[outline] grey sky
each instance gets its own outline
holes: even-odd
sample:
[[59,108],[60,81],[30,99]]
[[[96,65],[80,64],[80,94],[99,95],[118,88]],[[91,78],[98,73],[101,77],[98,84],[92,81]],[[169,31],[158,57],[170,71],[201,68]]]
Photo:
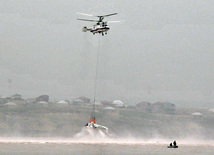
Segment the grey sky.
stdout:
[[[100,1],[66,0],[0,0],[0,9],[0,95],[5,96],[11,95],[15,93],[20,93],[25,97],[33,97],[42,94],[48,94],[53,98],[60,99],[65,98],[69,99],[83,95],[84,96],[92,97],[94,89],[94,79],[98,36],[94,36],[89,33],[83,33],[81,30],[84,25],[91,26],[91,23],[77,21],[76,17],[89,18],[76,14],[76,12],[82,12],[96,15],[117,12],[120,14],[105,19],[107,20],[123,20],[123,24],[110,24],[111,28],[107,36],[101,37],[100,46],[100,57],[98,77],[98,99],[121,99],[127,102],[134,103],[145,100],[153,102],[158,101],[170,101],[178,103],[214,102],[213,84],[214,74],[213,70],[214,62],[214,55],[213,51],[214,45],[214,0],[157,0],[115,1],[111,0],[99,2]],[[8,79],[12,79],[12,83],[8,83]]]

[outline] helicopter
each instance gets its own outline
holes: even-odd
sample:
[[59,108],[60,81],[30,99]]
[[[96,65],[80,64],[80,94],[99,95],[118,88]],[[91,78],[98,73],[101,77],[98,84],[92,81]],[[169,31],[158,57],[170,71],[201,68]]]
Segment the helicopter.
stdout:
[[98,17],[98,20],[81,19],[78,18],[77,20],[92,22],[96,22],[96,24],[92,27],[91,28],[87,28],[87,26],[84,26],[82,29],[83,32],[91,31],[90,32],[94,34],[92,35],[98,34],[102,34],[103,37],[105,33],[106,35],[107,33],[107,31],[111,29],[110,28],[107,24],[107,22],[110,23],[116,23],[121,21],[103,21],[105,17],[116,15],[119,13],[114,13],[100,16],[96,16],[89,14],[81,13],[77,12],[77,14],[88,16],[94,17]]

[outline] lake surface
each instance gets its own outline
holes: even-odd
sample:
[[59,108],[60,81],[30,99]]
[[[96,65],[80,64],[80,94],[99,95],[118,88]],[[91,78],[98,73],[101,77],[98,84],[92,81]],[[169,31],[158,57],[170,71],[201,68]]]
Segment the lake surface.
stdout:
[[98,155],[127,154],[164,154],[162,155],[169,154],[210,154],[214,154],[214,146],[207,144],[180,144],[178,149],[168,149],[167,144],[163,143],[140,142],[128,141],[114,141],[104,142],[84,141],[68,140],[41,139],[6,139],[2,138],[0,141],[0,154],[8,154],[6,155],[15,154],[76,154],[93,154]]

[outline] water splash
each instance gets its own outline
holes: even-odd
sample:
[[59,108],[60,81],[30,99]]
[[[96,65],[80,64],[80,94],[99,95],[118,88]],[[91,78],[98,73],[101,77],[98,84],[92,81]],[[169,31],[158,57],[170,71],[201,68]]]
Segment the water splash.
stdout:
[[[109,135],[104,132],[101,130],[97,129],[93,129],[85,127],[81,129],[81,131],[70,138],[52,137],[47,138],[45,137],[37,137],[39,138],[31,137],[0,137],[0,143],[14,143],[35,144],[85,144],[89,144],[94,145],[92,144],[104,145],[108,144],[127,145],[167,145],[174,140],[155,137],[148,139],[141,138],[139,137],[137,138],[130,135],[126,135],[123,137],[118,137],[115,135]],[[205,145],[214,146],[214,141],[210,140],[201,139],[197,139],[193,137],[193,138],[177,139],[176,138],[178,145]]]

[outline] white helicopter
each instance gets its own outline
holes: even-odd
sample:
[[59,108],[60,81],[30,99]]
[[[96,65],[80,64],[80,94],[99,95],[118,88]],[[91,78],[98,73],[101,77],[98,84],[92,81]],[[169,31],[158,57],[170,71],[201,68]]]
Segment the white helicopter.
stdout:
[[96,16],[88,14],[82,13],[77,12],[77,14],[88,16],[94,17],[98,17],[100,19],[98,20],[94,20],[82,19],[78,19],[76,20],[87,21],[92,22],[96,22],[96,23],[93,27],[89,28],[86,27],[86,26],[82,28],[82,31],[85,32],[89,31],[94,34],[99,33],[97,34],[102,34],[104,37],[104,34],[107,34],[107,32],[110,28],[107,24],[107,22],[110,23],[116,23],[121,21],[102,21],[104,20],[104,17],[106,17],[118,14],[119,13],[114,13],[100,16]]

